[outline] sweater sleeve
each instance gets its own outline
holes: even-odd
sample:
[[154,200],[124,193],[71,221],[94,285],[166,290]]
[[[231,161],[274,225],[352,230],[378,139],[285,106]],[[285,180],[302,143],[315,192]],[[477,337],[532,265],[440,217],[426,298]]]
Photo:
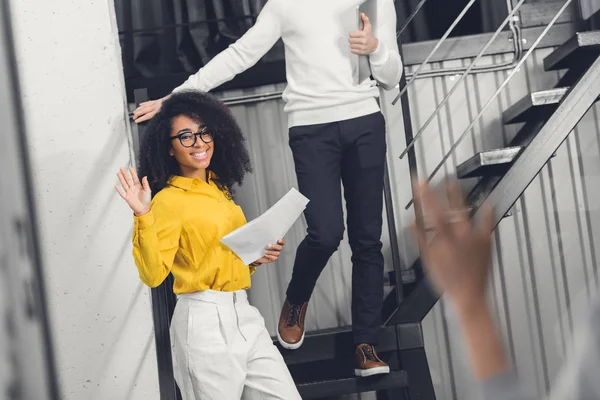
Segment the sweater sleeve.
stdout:
[[182,85],[176,88],[173,92],[191,89],[207,92],[232,79],[238,74],[248,69],[257,63],[277,41],[281,36],[280,20],[276,7],[276,0],[269,0],[262,9],[254,25],[238,40],[216,56],[195,74],[190,76]]
[[379,4],[377,20],[376,34],[379,44],[376,50],[369,55],[369,59],[373,76],[378,83],[386,90],[391,90],[398,84],[403,73],[403,67],[399,52],[398,43],[396,36],[396,12],[393,0],[381,0]]
[[[584,324],[576,328],[574,334],[573,347],[569,350],[566,362],[553,383],[549,396],[544,398],[548,400],[577,400],[600,399],[600,383],[597,370],[600,363],[600,322],[600,296],[592,305],[591,312]],[[520,390],[517,378],[513,372],[506,372],[482,382],[483,395],[482,400],[532,400],[532,398],[524,396]]]
[[172,268],[175,256],[178,250],[181,227],[180,221],[164,213],[160,204],[153,204],[149,212],[139,217],[134,217],[133,242],[133,254],[135,263],[138,269],[139,275],[142,282],[151,287],[157,287],[166,279]]

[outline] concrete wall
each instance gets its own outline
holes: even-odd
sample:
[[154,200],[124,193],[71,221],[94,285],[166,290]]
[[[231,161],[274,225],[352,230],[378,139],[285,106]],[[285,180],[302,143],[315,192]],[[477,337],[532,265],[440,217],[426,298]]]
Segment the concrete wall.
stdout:
[[43,296],[35,296],[43,291],[39,271],[39,259],[36,253],[33,224],[33,208],[28,200],[29,180],[24,149],[26,149],[24,129],[19,101],[18,81],[15,67],[11,25],[6,23],[9,12],[7,3],[0,0],[0,51],[0,139],[2,143],[0,150],[0,232],[0,327],[0,399],[21,399],[58,400],[53,377],[52,360],[47,333],[49,329],[44,311]]
[[131,214],[113,190],[117,168],[129,164],[128,128],[125,109],[123,75],[112,0],[68,1],[19,0],[12,2],[12,17],[15,27],[17,52],[33,167],[36,200],[39,210],[38,224],[46,268],[46,280],[63,398],[71,400],[150,400],[159,399],[149,292],[139,281],[130,253]]

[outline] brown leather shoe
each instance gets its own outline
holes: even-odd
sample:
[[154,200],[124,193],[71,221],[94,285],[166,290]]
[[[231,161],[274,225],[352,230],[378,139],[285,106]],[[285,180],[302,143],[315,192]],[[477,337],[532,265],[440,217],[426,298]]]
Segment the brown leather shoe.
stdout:
[[364,377],[380,374],[386,374],[390,372],[389,366],[379,358],[373,346],[366,344],[361,344],[356,347],[356,354],[355,352],[356,361],[355,376]]
[[278,326],[278,330],[277,334],[278,340],[282,347],[291,350],[299,348],[303,343],[305,334],[304,323],[308,302],[306,302],[299,304],[292,304],[286,299],[282,309]]

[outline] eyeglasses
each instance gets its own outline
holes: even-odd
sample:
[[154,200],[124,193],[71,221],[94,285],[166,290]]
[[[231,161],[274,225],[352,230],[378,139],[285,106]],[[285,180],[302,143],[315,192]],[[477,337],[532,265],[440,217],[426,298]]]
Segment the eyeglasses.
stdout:
[[208,130],[207,127],[203,127],[200,131],[195,133],[193,132],[183,132],[175,136],[171,136],[171,140],[178,139],[183,147],[189,148],[195,145],[198,137],[206,144],[213,142],[213,133]]

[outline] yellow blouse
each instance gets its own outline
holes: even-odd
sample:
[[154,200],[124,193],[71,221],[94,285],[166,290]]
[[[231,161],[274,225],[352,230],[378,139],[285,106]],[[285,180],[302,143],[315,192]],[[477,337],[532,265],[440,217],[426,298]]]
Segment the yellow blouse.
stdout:
[[198,179],[192,179],[179,176],[172,176],[166,187],[154,196],[149,213],[134,218],[133,241],[133,255],[141,280],[150,287],[157,287],[164,281],[170,272],[174,275],[173,291],[177,294],[188,293],[210,289],[218,291],[230,292],[250,287],[250,276],[254,269],[244,264],[242,260],[219,240],[247,222],[242,211],[209,177],[208,182]]

